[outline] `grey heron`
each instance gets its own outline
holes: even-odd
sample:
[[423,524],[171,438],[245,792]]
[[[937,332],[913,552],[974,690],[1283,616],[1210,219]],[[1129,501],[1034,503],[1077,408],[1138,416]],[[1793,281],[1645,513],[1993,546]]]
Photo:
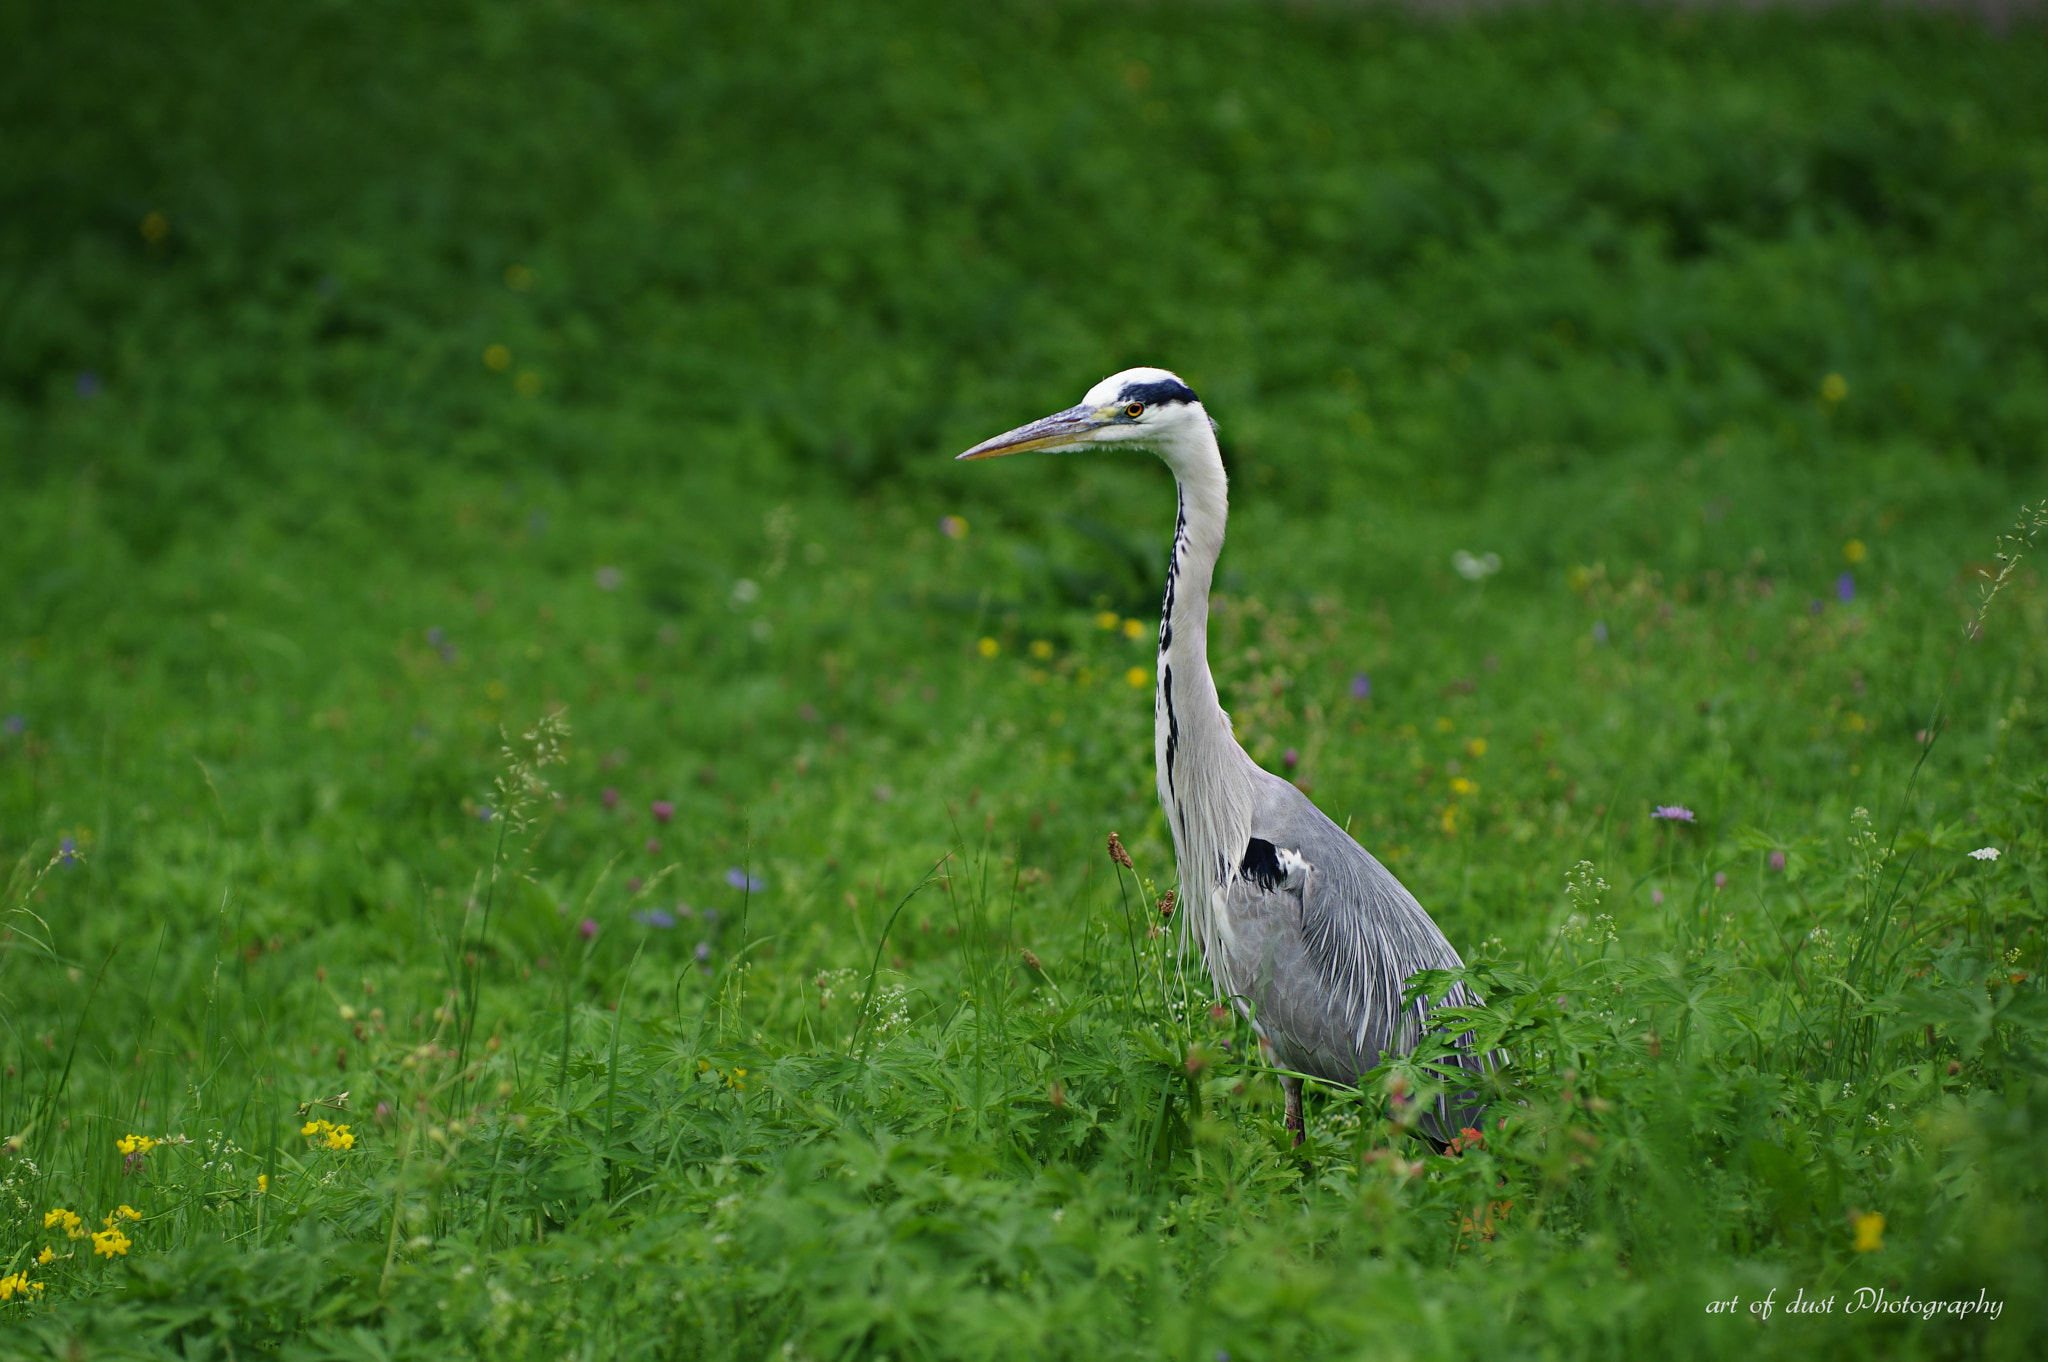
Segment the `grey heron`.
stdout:
[[[1212,578],[1226,534],[1227,479],[1214,424],[1194,392],[1171,371],[1136,367],[1103,379],[1076,405],[973,446],[959,460],[1115,446],[1149,450],[1160,456],[1176,478],[1179,504],[1159,626],[1155,689],[1155,757],[1158,794],[1170,825],[1185,908],[1184,930],[1194,937],[1215,987],[1248,1018],[1282,1074],[1286,1124],[1300,1144],[1303,1130],[1301,1073],[1350,1086],[1388,1057],[1411,1053],[1432,1027],[1427,999],[1402,1008],[1405,981],[1418,970],[1458,968],[1461,959],[1410,891],[1292,783],[1261,768],[1237,742],[1207,663],[1207,633]],[[1447,1144],[1476,1113],[1470,1092],[1442,1097],[1418,1121],[1434,1144]],[[1467,1071],[1485,1067],[1486,1059],[1460,1047],[1456,1061]],[[1447,997],[1455,1005],[1477,1001],[1461,983]]]

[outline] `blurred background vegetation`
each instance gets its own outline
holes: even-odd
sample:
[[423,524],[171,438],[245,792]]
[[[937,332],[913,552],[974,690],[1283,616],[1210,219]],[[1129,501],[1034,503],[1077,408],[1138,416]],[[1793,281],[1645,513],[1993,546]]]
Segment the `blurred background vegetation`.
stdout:
[[[133,1256],[60,1262],[21,1346],[668,1354],[1309,1356],[1394,1343],[1413,1354],[1718,1352],[1755,1341],[1702,1318],[1709,1294],[1865,1276],[1974,1293],[1993,1263],[2013,1315],[1974,1333],[1834,1318],[1764,1345],[2026,1354],[2041,1325],[2039,969],[2043,599],[2029,567],[1965,656],[1985,567],[2048,464],[2048,113],[2042,28],[1906,10],[1546,5],[1442,16],[1352,4],[772,4],[0,5],[0,567],[0,848],[14,866],[1,998],[10,1273],[33,1261],[50,1205],[142,1208]],[[1102,1011],[1140,986],[1096,949],[1118,909],[1100,839],[1120,827],[1159,890],[1172,876],[1150,792],[1149,703],[1123,676],[1146,661],[1172,492],[1153,461],[1048,459],[961,470],[950,455],[1139,362],[1180,371],[1217,415],[1237,494],[1215,662],[1243,738],[1396,867],[1466,952],[1547,980],[1591,930],[1563,878],[1583,858],[1611,881],[1616,959],[1678,961],[1704,982],[1616,975],[1633,1013],[1604,1040],[1528,1041],[1524,1109],[1562,1101],[1620,1151],[1577,1173],[1526,1150],[1384,1185],[1345,1125],[1297,1162],[1272,1130],[1269,1083],[1172,1009]],[[1880,970],[1844,947],[1855,1018],[1796,944],[1879,931],[1851,810],[1922,839],[1912,898],[1949,927],[1905,929]],[[503,744],[565,704],[572,732],[545,830],[504,840]],[[1905,1000],[1951,945],[2011,976],[1997,1020]],[[1521,1177],[1559,1192],[1553,1221],[1478,1242],[1456,1222]],[[1663,1079],[1635,1022],[1694,998],[1748,1043],[1676,1043]],[[300,1104],[351,1088],[360,1146],[325,1172],[297,1134]],[[1902,1118],[1878,1153],[1841,1134],[1891,1109],[1869,1081],[1909,1063],[1941,1141]],[[139,1173],[112,1142],[141,1129],[216,1143],[167,1148]],[[889,908],[948,851],[947,911]],[[1882,1202],[1896,1246],[1879,1272],[1849,1227]],[[1924,1152],[1938,1144],[2012,1173],[2001,1195]],[[1994,890],[1949,873],[1986,839],[2005,849]],[[1607,1131],[1587,1102],[1698,1118]],[[245,1185],[258,1169],[305,1188],[266,1213]],[[1671,800],[1701,809],[1693,842],[1645,817]],[[1593,1063],[1638,1076],[1595,1099],[1576,1076]],[[1498,555],[1498,575],[1460,576],[1455,551]],[[1769,1125],[1804,1102],[1821,1140]],[[1750,916],[1714,924],[1731,873]],[[961,1015],[981,1038],[962,1089]]]

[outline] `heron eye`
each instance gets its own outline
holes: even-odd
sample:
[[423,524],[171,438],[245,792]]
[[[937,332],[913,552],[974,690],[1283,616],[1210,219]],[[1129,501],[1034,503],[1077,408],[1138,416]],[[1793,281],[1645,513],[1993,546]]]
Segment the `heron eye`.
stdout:
[[1135,419],[1142,415],[1145,409],[1143,402],[1133,401],[1126,405],[1124,410],[1127,417]]

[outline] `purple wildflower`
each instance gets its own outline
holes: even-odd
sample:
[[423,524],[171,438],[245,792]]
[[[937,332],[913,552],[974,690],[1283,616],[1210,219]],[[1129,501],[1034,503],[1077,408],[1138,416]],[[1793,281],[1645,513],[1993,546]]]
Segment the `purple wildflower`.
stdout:
[[1691,823],[1695,821],[1695,813],[1688,808],[1678,805],[1660,805],[1653,809],[1651,818],[1678,822]]
[[586,918],[579,923],[579,932],[587,940],[594,938],[598,931],[598,924],[594,919]]
[[661,843],[659,839],[654,837],[650,837],[646,839],[644,846],[646,853],[650,855],[658,855],[661,849]]
[[673,816],[675,811],[673,803],[666,800],[656,800],[651,803],[650,808],[653,817],[660,823],[665,824],[669,822]]
[[649,908],[633,914],[634,920],[648,927],[666,930],[672,928],[676,921],[675,916],[666,910],[659,908]]
[[1286,767],[1291,770],[1298,764],[1299,756],[1298,751],[1290,746],[1283,754],[1283,761]]
[[59,859],[66,865],[76,864],[78,860],[74,838],[68,835],[62,838],[60,844]]
[[1813,615],[1818,615],[1824,612],[1825,604],[1823,600],[1817,598],[1810,601],[1809,608],[1809,613]]
[[687,918],[694,916],[695,912],[691,905],[679,901],[675,906],[675,912],[678,917]]
[[616,807],[619,797],[619,791],[614,787],[604,787],[601,793],[601,803],[605,809],[610,810]]
[[1727,876],[1725,872],[1716,872],[1713,881],[1716,890],[1725,888],[1727,884]]
[[445,646],[448,640],[444,630],[436,626],[427,629],[426,638],[431,647],[439,649]]
[[1355,700],[1362,700],[1369,699],[1372,694],[1372,684],[1369,676],[1364,670],[1355,673],[1350,682],[1350,696]]
[[708,942],[701,941],[694,947],[694,958],[701,964],[708,961],[711,955],[711,948]]
[[955,540],[963,539],[968,531],[968,525],[964,518],[951,514],[940,517],[937,527],[945,537]]
[[1786,854],[1781,848],[1769,852],[1768,863],[1771,872],[1781,872],[1785,870],[1787,861]]
[[1654,906],[1661,905],[1664,901],[1664,893],[1659,889],[1653,889],[1651,893],[1651,901]]
[[488,806],[479,806],[477,812],[480,821],[489,822],[494,818],[494,811]]
[[643,882],[640,877],[635,876],[628,879],[627,886],[629,893],[637,893],[642,886]]
[[77,395],[82,398],[90,399],[96,396],[101,388],[101,379],[95,371],[83,370],[77,374],[74,385]]
[[0,721],[0,725],[9,735],[17,735],[25,731],[27,724],[25,717],[19,714],[10,714],[5,717],[4,721]]
[[1601,620],[1595,622],[1592,628],[1592,636],[1596,644],[1604,644],[1608,642],[1609,636],[1608,628],[1605,622]]
[[759,878],[751,875],[741,867],[735,866],[726,871],[725,880],[733,888],[749,892],[759,892],[766,888],[765,882]]
[[1845,603],[1853,601],[1856,589],[1853,573],[1844,570],[1837,579],[1836,588],[1837,599]]

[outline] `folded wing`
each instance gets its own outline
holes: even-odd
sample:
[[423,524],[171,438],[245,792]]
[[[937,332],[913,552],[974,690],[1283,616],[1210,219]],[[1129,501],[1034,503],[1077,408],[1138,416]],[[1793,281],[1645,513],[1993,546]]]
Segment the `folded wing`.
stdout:
[[[1429,1028],[1428,1011],[1420,1001],[1404,1010],[1400,1004],[1408,979],[1419,970],[1457,968],[1461,960],[1426,913],[1400,881],[1289,783],[1269,776],[1240,865],[1218,893],[1228,957],[1228,978],[1218,980],[1248,1008],[1282,1066],[1351,1085],[1388,1055],[1410,1053]],[[1454,1134],[1469,1116],[1473,1093],[1447,1099],[1426,1121],[1442,1139]],[[1475,1072],[1485,1067],[1485,1057],[1465,1051],[1459,1063]],[[1447,999],[1454,1006],[1478,1001],[1462,984]]]

